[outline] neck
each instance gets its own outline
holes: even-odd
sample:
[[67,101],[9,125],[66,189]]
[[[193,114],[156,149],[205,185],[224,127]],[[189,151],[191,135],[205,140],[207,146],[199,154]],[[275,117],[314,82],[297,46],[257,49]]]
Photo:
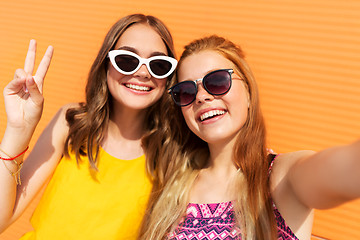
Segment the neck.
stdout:
[[210,143],[208,144],[210,153],[209,165],[207,166],[211,169],[217,170],[218,171],[231,172],[235,169],[236,171],[236,168],[233,161],[233,151],[235,139],[231,141],[220,144],[219,142],[215,143]]
[[232,145],[224,145],[214,144],[216,145],[209,144],[210,154],[209,164],[199,172],[198,176],[195,180],[190,193],[189,200],[190,202],[199,203],[217,203],[231,201],[236,199],[235,178],[237,175],[237,170],[232,160]]
[[117,108],[115,112],[114,109],[111,113],[110,118],[106,132],[104,138],[102,145],[105,151],[114,156],[123,159],[132,159],[141,156],[144,152],[141,145],[141,140],[145,132],[144,125],[146,110],[122,109]]
[[141,139],[145,131],[144,126],[145,120],[146,110],[132,110],[127,109],[125,110],[121,110],[113,111],[110,117],[109,126],[109,133],[113,136],[118,138],[122,138],[130,140],[136,140]]

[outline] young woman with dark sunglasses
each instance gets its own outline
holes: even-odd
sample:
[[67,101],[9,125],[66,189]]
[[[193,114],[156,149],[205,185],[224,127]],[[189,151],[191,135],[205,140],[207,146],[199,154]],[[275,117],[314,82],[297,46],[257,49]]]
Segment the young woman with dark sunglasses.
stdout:
[[329,208],[360,197],[360,141],[344,146],[331,148],[317,153],[310,151],[303,151],[281,154],[276,156],[267,152],[265,127],[259,103],[258,91],[255,80],[240,48],[228,40],[214,35],[193,42],[186,46],[180,59],[177,74],[178,84],[169,89],[177,108],[177,114],[173,114],[175,123],[180,122],[180,129],[175,129],[176,123],[172,130],[179,133],[177,143],[183,147],[180,156],[172,161],[177,170],[159,195],[154,197],[142,227],[142,239],[189,239],[193,240],[202,239],[290,239],[310,239],[314,208]]
[[161,152],[159,147],[168,145],[163,139],[170,138],[160,129],[169,128],[169,122],[161,114],[167,115],[164,99],[169,98],[166,89],[171,85],[172,75],[177,63],[171,34],[163,22],[152,16],[136,14],[124,17],[114,24],[108,33],[90,70],[86,87],[86,102],[77,104],[69,104],[60,109],[41,135],[32,151],[23,164],[23,156],[42,113],[43,104],[42,85],[53,54],[53,48],[49,47],[33,77],[36,48],[36,42],[31,40],[23,69],[18,69],[13,80],[4,89],[6,113],[8,118],[7,127],[0,146],[0,186],[0,231],[2,231],[21,215],[34,197],[49,178],[49,183],[31,221],[34,230],[24,235],[22,239],[135,239],[152,186],[152,182],[147,172],[155,178],[154,188],[159,187],[166,178],[167,165],[161,164],[161,153],[166,154],[166,148]]

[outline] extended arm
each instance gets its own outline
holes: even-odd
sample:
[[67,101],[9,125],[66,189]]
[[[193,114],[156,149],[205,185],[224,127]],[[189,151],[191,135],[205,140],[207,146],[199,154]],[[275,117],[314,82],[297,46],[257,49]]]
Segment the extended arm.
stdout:
[[300,157],[290,169],[288,176],[290,184],[294,192],[298,197],[306,206],[319,209],[330,208],[360,197],[360,141],[357,141],[352,144],[330,148],[309,156]]

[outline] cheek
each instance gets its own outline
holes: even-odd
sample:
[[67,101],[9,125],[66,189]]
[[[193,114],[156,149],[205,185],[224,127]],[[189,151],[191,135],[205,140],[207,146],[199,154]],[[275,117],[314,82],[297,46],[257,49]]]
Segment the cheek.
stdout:
[[181,108],[182,114],[187,125],[189,129],[193,132],[196,130],[196,120],[193,112],[190,107],[183,107]]
[[116,73],[120,73],[112,66],[113,65],[109,63],[108,65],[107,72],[108,77],[110,75],[114,75]]
[[249,112],[248,103],[249,103],[247,97],[243,97],[241,100],[241,104],[235,106],[236,108],[236,118],[238,119],[239,129],[241,129],[247,120],[249,116]]
[[239,124],[242,124],[247,120],[248,116],[249,105],[250,101],[248,95],[247,90],[241,86],[236,86],[228,95],[224,96],[223,100],[226,104],[228,108],[230,115],[236,119]]
[[123,78],[126,75],[124,75],[120,73],[116,70],[110,65],[107,71],[107,83],[109,84],[110,81],[117,81]]
[[188,117],[189,111],[189,109],[185,107],[181,107],[181,111],[184,118],[187,123],[187,120],[189,116]]
[[230,102],[239,106],[241,103],[241,109],[244,105],[247,109],[249,106],[250,102],[249,93],[246,87],[243,83],[244,82],[235,82],[232,87],[228,95],[231,100],[229,100]]
[[155,98],[160,99],[164,94],[168,94],[165,92],[166,88],[166,79],[159,79],[161,80],[156,79],[154,81],[153,79],[153,84],[155,88],[154,91],[154,93],[158,96]]
[[155,79],[154,82],[159,89],[164,89],[165,91],[166,84],[168,80],[166,79]]
[[189,125],[189,119],[191,119],[190,113],[190,109],[186,107],[183,107],[181,108],[182,114],[187,124]]

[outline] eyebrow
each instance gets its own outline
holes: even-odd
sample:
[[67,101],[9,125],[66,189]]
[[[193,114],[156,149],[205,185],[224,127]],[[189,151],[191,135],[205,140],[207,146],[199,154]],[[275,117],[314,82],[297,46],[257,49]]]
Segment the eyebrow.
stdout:
[[192,81],[197,83],[198,81],[203,80],[204,77],[211,72],[218,70],[220,69],[213,69],[208,71],[200,78],[194,79],[195,80],[190,79],[182,80],[185,81]]
[[[125,50],[130,51],[134,53],[139,55],[138,51],[136,51],[138,50],[134,48],[129,46],[122,46],[117,49],[119,50]],[[149,57],[156,56],[166,56],[168,55],[162,52],[159,52],[155,51],[157,52],[152,52]]]

